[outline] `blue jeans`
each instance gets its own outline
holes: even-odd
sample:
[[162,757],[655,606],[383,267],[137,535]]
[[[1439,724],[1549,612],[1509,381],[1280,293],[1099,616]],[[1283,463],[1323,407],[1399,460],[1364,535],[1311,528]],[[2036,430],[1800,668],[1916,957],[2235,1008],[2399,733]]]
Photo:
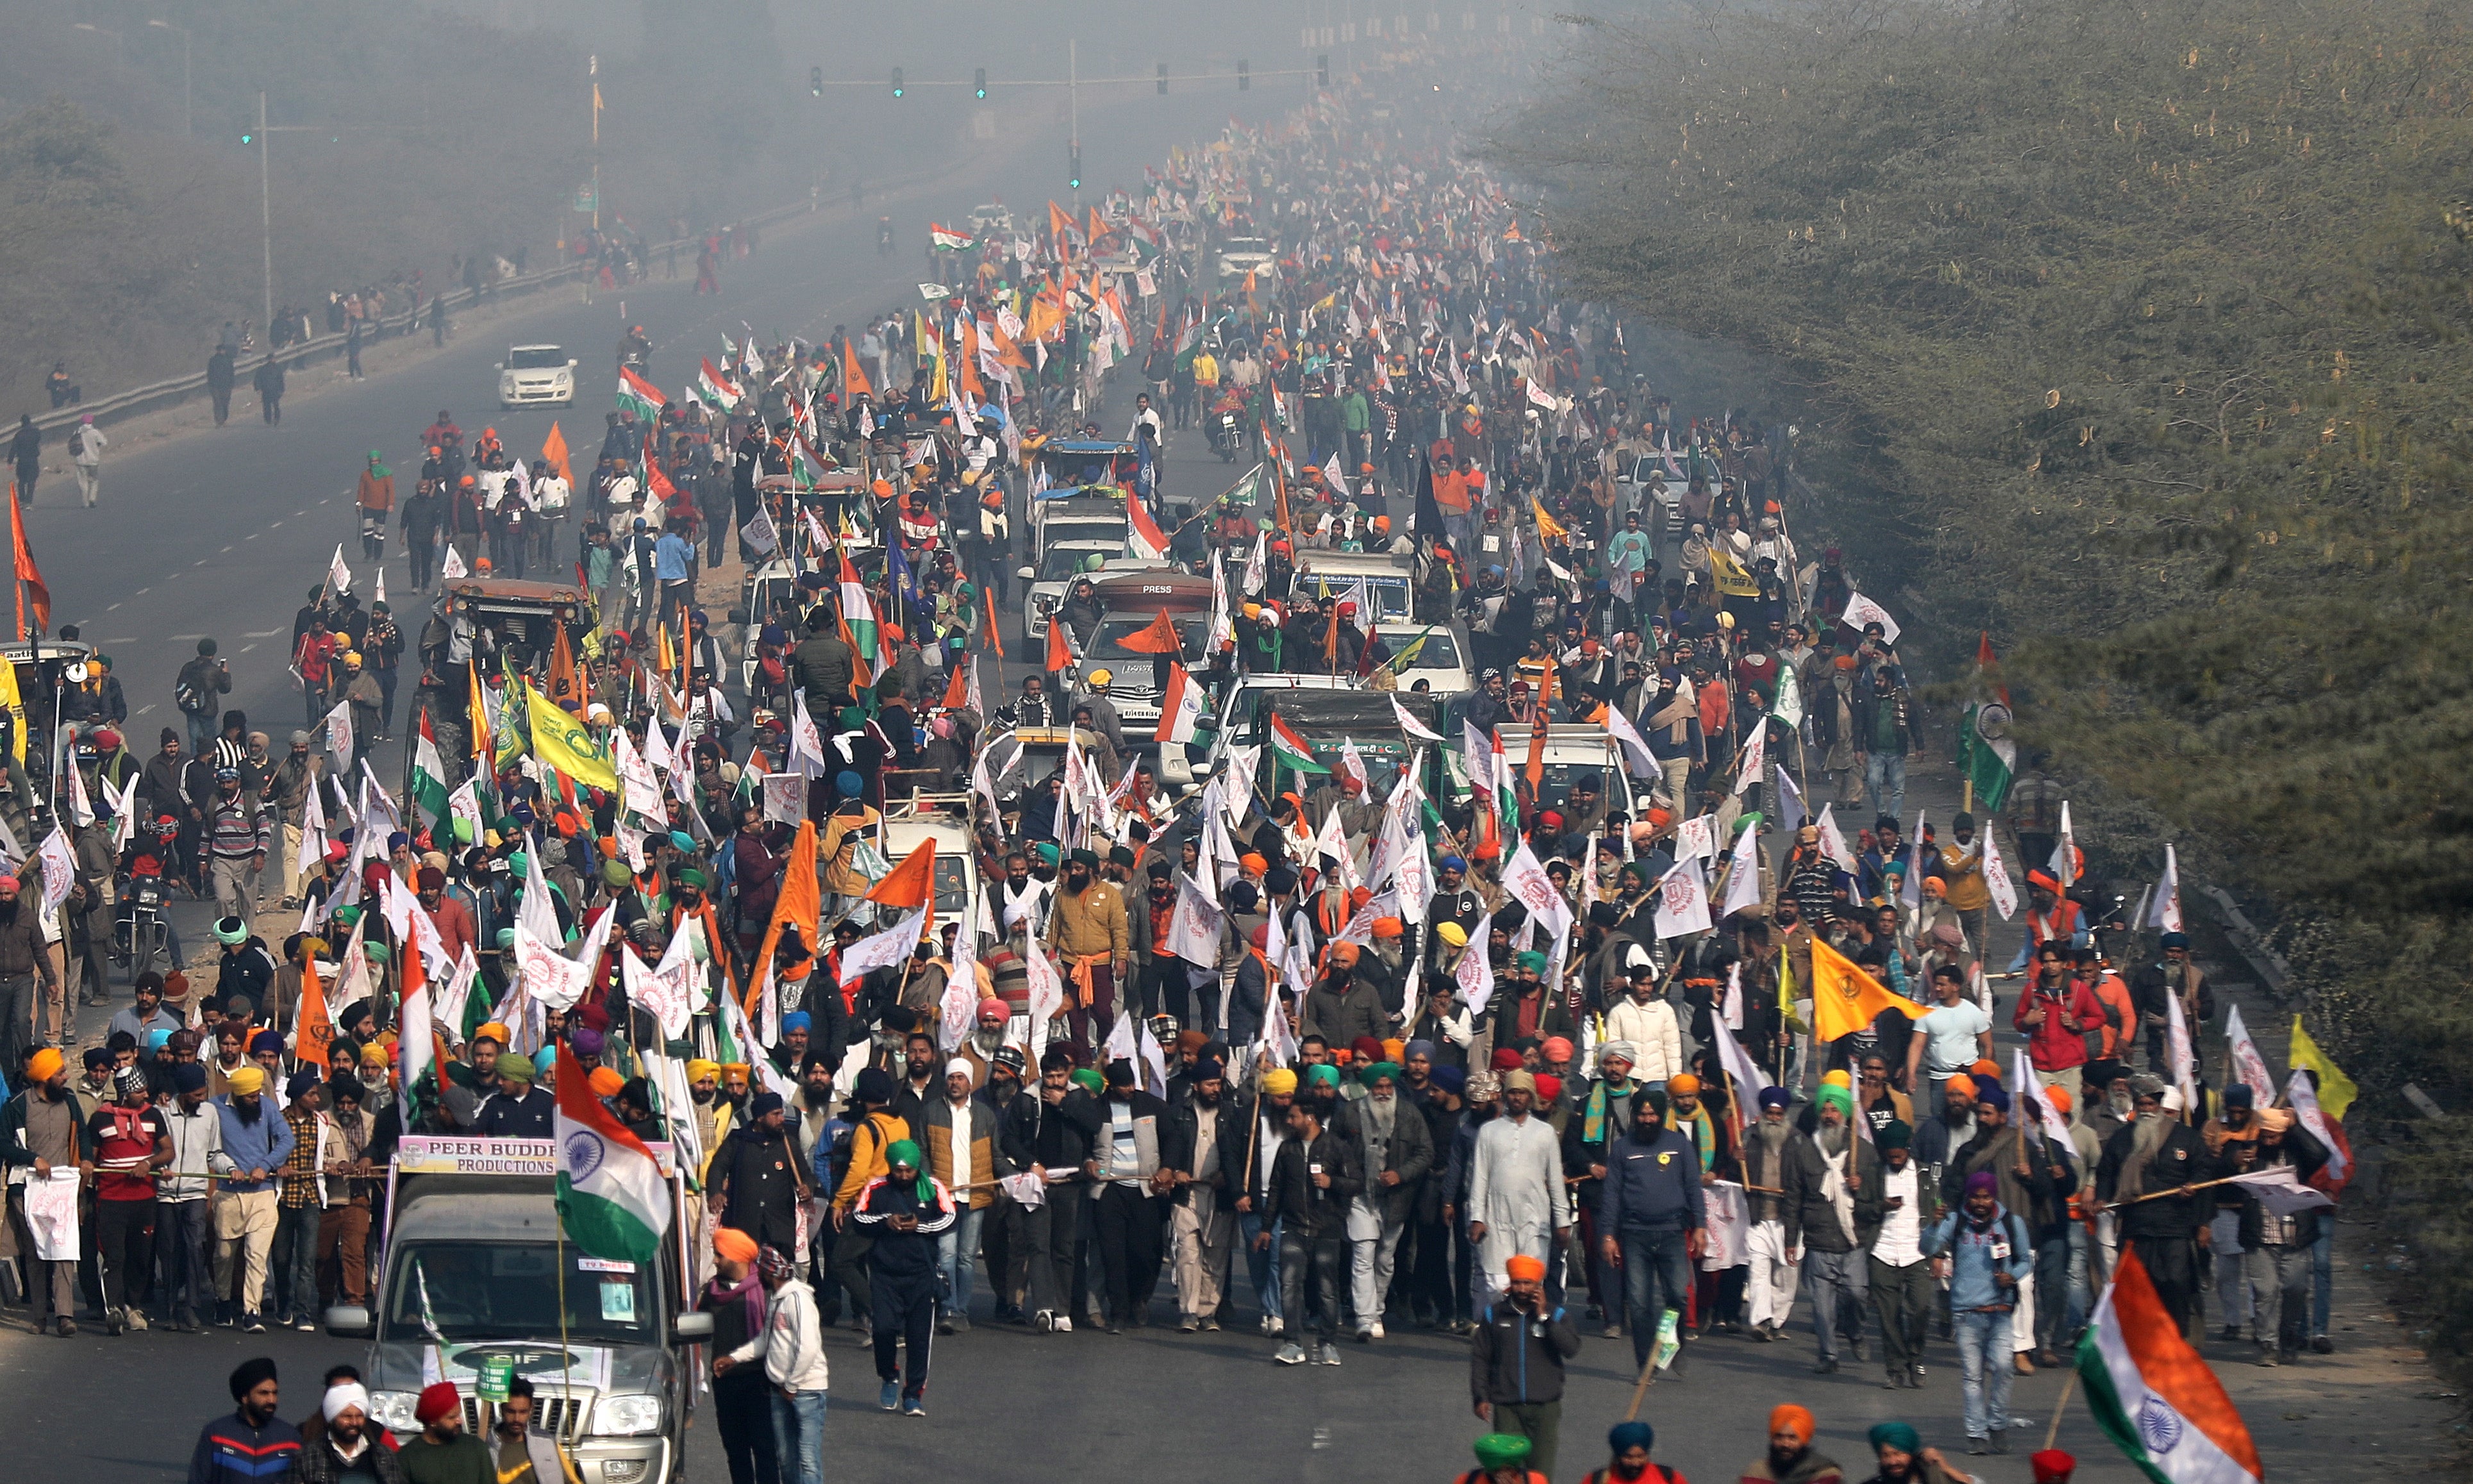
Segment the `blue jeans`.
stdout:
[[1967,1309],[1954,1315],[1953,1326],[1961,1364],[1965,1431],[1970,1439],[1985,1438],[2006,1427],[2012,1370],[2010,1314]]
[[968,1320],[973,1265],[976,1261],[985,1209],[963,1210],[938,1238],[939,1264],[945,1286],[945,1314]]
[[1903,754],[1871,753],[1864,754],[1867,796],[1877,813],[1902,819],[1907,762]]
[[2036,1242],[2034,1263],[2036,1301],[2033,1328],[2038,1349],[2054,1350],[2071,1299],[2070,1279],[2072,1243],[2067,1231],[2052,1231]]
[[1277,1325],[1282,1316],[1278,1222],[1269,1227],[1273,1239],[1266,1250],[1256,1250],[1255,1239],[1265,1229],[1258,1213],[1245,1212],[1237,1215],[1239,1237],[1258,1302],[1263,1313]]
[[2072,1221],[2068,1228],[2067,1287],[2068,1297],[2061,1332],[2065,1336],[2075,1336],[2083,1328],[2092,1311],[2094,1297],[2091,1270],[2093,1238],[2082,1222]]
[[1645,1365],[1657,1340],[1662,1315],[1668,1309],[1684,1310],[1693,1282],[1684,1232],[1679,1229],[1651,1231],[1627,1228],[1620,1233],[1626,1313],[1638,1367]]
[[822,1389],[801,1392],[795,1399],[782,1396],[779,1388],[768,1386],[771,1413],[780,1484],[822,1484],[821,1463],[828,1393]]

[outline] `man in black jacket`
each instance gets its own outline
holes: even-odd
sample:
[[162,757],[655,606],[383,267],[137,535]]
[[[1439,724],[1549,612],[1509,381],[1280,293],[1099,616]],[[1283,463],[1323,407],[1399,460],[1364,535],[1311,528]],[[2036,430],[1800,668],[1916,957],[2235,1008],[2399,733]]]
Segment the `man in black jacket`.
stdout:
[[2107,1205],[2118,1208],[2119,1238],[2137,1254],[2168,1312],[2186,1333],[2190,1322],[2197,1282],[2193,1242],[2205,1234],[2205,1218],[2185,1187],[2206,1177],[2209,1162],[2198,1136],[2180,1120],[2182,1094],[2149,1075],[2133,1080],[2135,1121],[2115,1133],[2105,1145],[2097,1175],[2098,1195]]
[[1168,1216],[1173,1248],[1173,1273],[1179,1304],[1179,1330],[1218,1329],[1234,1248],[1236,1204],[1245,1168],[1248,1119],[1227,1094],[1223,1064],[1208,1057],[1193,1065],[1183,1096],[1169,1106],[1167,1142],[1183,1153],[1172,1168],[1174,1192]]
[[1175,1146],[1176,1127],[1164,1101],[1137,1086],[1134,1064],[1121,1058],[1107,1065],[1105,1096],[1099,1107],[1099,1127],[1092,1156],[1093,1179],[1101,1182],[1092,1209],[1093,1233],[1107,1288],[1108,1332],[1144,1328],[1161,1263],[1161,1209],[1153,1201],[1174,1189],[1175,1168],[1186,1162],[1187,1152]]
[[[1349,1205],[1363,1187],[1361,1169],[1352,1142],[1328,1129],[1313,1099],[1300,1098],[1287,1111],[1288,1140],[1280,1147],[1267,1184],[1263,1222],[1279,1224],[1279,1237],[1284,1342],[1275,1358],[1284,1364],[1301,1364],[1310,1358],[1298,1342],[1305,1325],[1308,1279],[1314,1281],[1320,1346],[1311,1358],[1331,1367],[1340,1363],[1334,1341],[1340,1305],[1340,1277],[1348,1257],[1344,1227]],[[1268,1246],[1272,1238],[1268,1229],[1256,1238],[1257,1247]]]
[[787,1127],[783,1101],[778,1093],[767,1091],[755,1094],[747,1105],[745,1121],[731,1132],[708,1168],[707,1177],[722,1225],[746,1232],[759,1243],[784,1253],[797,1253],[797,1206],[808,1192],[804,1171]]
[[1484,1308],[1476,1329],[1471,1359],[1473,1413],[1499,1432],[1523,1435],[1531,1442],[1530,1456],[1542,1476],[1550,1478],[1555,1459],[1566,1362],[1578,1352],[1580,1337],[1562,1307],[1549,1305],[1544,1289],[1545,1264],[1534,1257],[1518,1253],[1506,1263],[1507,1288],[1503,1298]]
[[1645,1366],[1660,1338],[1666,1313],[1673,1311],[1678,1326],[1691,1290],[1693,1265],[1700,1253],[1706,1222],[1697,1147],[1690,1137],[1665,1126],[1669,1099],[1662,1088],[1642,1088],[1631,1095],[1628,1136],[1603,1144],[1603,1180],[1597,1223],[1604,1261],[1622,1272],[1625,1310],[1633,1342],[1635,1366]]
[[1007,1157],[1018,1168],[1030,1169],[1047,1183],[1045,1201],[1028,1214],[1024,1234],[1029,1250],[1026,1303],[1037,1329],[1069,1333],[1079,1228],[1086,1188],[1074,1180],[1086,1174],[1103,1119],[1094,1099],[1069,1080],[1076,1064],[1070,1050],[1052,1044],[1041,1061],[1042,1078],[1036,1096],[1017,1097],[1004,1121],[1002,1137]]
[[1356,1317],[1355,1337],[1361,1343],[1383,1337],[1384,1299],[1390,1289],[1398,1245],[1435,1161],[1429,1127],[1422,1112],[1399,1095],[1400,1068],[1386,1060],[1363,1068],[1357,1075],[1368,1095],[1356,1103],[1346,1130],[1365,1181],[1365,1190],[1351,1204],[1346,1225],[1352,1251],[1352,1303]]

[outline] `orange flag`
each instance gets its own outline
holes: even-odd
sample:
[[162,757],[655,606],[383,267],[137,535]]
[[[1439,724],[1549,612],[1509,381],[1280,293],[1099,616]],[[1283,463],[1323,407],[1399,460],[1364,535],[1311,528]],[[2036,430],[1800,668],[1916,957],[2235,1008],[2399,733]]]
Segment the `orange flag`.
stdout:
[[569,463],[569,450],[556,419],[542,446],[541,461],[556,470],[560,478],[572,484],[573,478]]
[[1138,653],[1177,655],[1182,653],[1182,641],[1168,613],[1162,610],[1153,622],[1142,630],[1117,639],[1118,647]]
[[1005,658],[1001,640],[1001,627],[996,608],[992,588],[983,589],[988,615],[987,633],[993,643],[999,661]]
[[817,952],[821,905],[817,857],[818,841],[813,820],[803,820],[784,864],[774,912],[755,959],[743,1008],[752,1020],[758,1012],[757,997],[785,925],[800,929],[800,942],[811,954]]
[[935,843],[930,839],[923,842],[867,893],[867,899],[905,911],[924,907],[926,911],[922,942],[933,943],[935,934],[934,881]]
[[1823,1041],[1833,1041],[1869,1027],[1883,1011],[1894,1009],[1913,1019],[1926,1015],[1925,1007],[1895,994],[1843,954],[1815,938],[1813,946],[1810,988],[1814,1007],[1813,1022],[1816,1035]]
[[960,709],[967,706],[968,675],[968,665],[957,665],[952,670],[948,685],[941,704],[942,708],[949,710]]
[[1072,220],[1051,198],[1049,204],[1051,219],[1051,232],[1060,257],[1065,255],[1068,244],[1075,229]]
[[1070,665],[1072,657],[1064,634],[1065,624],[1060,615],[1050,615],[1044,669],[1052,673],[1063,671]]
[[564,623],[553,623],[554,636],[548,675],[547,694],[562,709],[579,710],[583,704],[583,683],[579,675],[568,631]]
[[848,399],[862,394],[872,394],[873,390],[871,383],[861,369],[851,342],[844,340],[843,347],[844,398]]
[[1089,241],[1095,245],[1105,234],[1106,228],[1094,205],[1089,208]]
[[296,1062],[325,1065],[333,1034],[332,1020],[326,1007],[324,993],[318,975],[314,953],[304,951],[297,1021]]
[[27,540],[17,483],[11,482],[11,509],[14,546],[14,575],[19,586],[17,604],[17,634],[21,637],[28,635],[28,608],[32,609],[33,633],[48,632],[51,622],[51,598],[35,562]]

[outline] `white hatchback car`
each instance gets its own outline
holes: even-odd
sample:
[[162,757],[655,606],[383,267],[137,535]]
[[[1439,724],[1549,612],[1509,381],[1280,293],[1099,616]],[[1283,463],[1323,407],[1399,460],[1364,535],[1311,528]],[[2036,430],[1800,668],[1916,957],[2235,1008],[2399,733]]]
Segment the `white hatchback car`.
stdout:
[[569,407],[574,406],[577,360],[566,355],[562,347],[554,345],[513,346],[497,368],[499,372],[498,400],[502,410],[532,405]]

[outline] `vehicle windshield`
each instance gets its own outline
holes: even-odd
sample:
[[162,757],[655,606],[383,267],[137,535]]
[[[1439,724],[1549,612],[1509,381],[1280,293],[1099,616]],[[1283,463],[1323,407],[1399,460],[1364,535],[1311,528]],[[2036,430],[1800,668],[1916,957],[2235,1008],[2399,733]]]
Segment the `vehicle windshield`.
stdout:
[[507,368],[512,371],[555,369],[564,369],[567,359],[562,347],[520,347],[510,350]]
[[1075,573],[1086,560],[1094,555],[1104,557],[1115,555],[1113,551],[1095,546],[1079,546],[1066,547],[1050,546],[1043,554],[1039,567],[1037,582],[1053,582],[1066,580]]
[[[1118,662],[1120,674],[1127,679],[1147,682],[1150,674],[1146,662],[1159,657],[1147,651],[1125,650],[1119,641],[1151,626],[1158,619],[1156,610],[1146,614],[1131,612],[1105,614],[1087,658],[1098,658]],[[1178,633],[1183,647],[1181,658],[1189,661],[1200,658],[1208,636],[1212,616],[1207,612],[1170,613],[1170,621]]]
[[[1449,670],[1462,667],[1464,662],[1453,633],[1437,626],[1430,631],[1386,634],[1383,638],[1395,654],[1404,654],[1415,645],[1415,653],[1402,667],[1410,670]],[[1423,643],[1419,642],[1418,634],[1424,634]]]
[[1270,251],[1266,239],[1248,237],[1238,237],[1226,240],[1219,251],[1224,254],[1268,254]]
[[[658,1303],[653,1274],[642,1265],[591,1258],[573,1246],[564,1247],[564,1274],[559,1272],[559,1247],[549,1242],[457,1242],[412,1243],[395,1262],[380,1340],[406,1341],[420,1335],[439,1345],[497,1340],[534,1340],[614,1344],[649,1344],[655,1342]],[[559,1314],[563,1288],[565,1312],[564,1334]]]
[[[1327,588],[1331,599],[1346,599],[1352,589],[1360,582],[1365,584],[1372,598],[1377,622],[1405,621],[1412,611],[1408,580],[1405,575],[1387,574],[1377,576],[1304,571],[1297,576],[1299,590],[1311,592],[1319,599]],[[1366,616],[1360,613],[1358,617],[1361,626]]]

